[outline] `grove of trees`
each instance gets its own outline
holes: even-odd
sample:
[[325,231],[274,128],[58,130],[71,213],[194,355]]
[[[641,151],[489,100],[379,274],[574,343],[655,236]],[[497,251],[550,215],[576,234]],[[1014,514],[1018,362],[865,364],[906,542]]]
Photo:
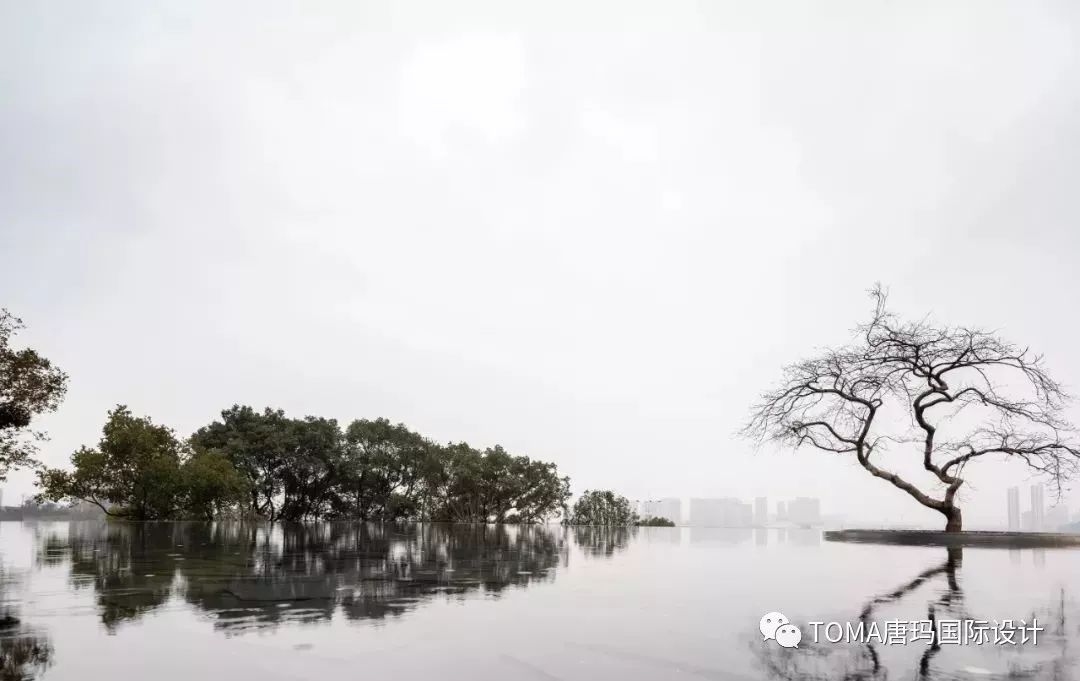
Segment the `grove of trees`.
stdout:
[[38,471],[39,498],[51,501],[85,501],[96,505],[109,515],[141,520],[184,518],[251,517],[288,521],[332,519],[518,523],[540,523],[565,512],[570,497],[569,478],[559,476],[556,465],[510,454],[500,446],[479,450],[465,443],[439,444],[387,419],[355,420],[343,429],[336,420],[318,417],[292,418],[277,410],[235,405],[184,441],[170,429],[134,415],[124,405],[110,411],[98,446],[81,448],[71,456],[71,469],[47,468]]

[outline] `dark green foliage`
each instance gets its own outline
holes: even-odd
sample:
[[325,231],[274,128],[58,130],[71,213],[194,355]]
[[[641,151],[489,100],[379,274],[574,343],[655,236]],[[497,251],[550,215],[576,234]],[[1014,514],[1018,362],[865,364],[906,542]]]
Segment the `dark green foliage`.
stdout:
[[601,490],[585,492],[574,505],[573,512],[569,519],[570,524],[577,525],[612,526],[626,526],[633,525],[638,521],[638,516],[632,509],[629,500],[608,490]]
[[168,519],[190,515],[208,517],[225,512],[246,494],[246,481],[223,455],[215,451],[200,450],[193,453],[166,427],[153,424],[149,418],[136,417],[122,404],[110,412],[97,448],[82,447],[71,456],[73,470],[43,469],[38,472],[39,499],[53,501],[86,501],[94,504],[110,515],[140,520]]
[[249,498],[250,483],[225,454],[217,450],[195,450],[181,468],[182,482],[186,497],[184,507],[185,515],[208,520],[225,516],[242,508]]
[[636,523],[638,526],[649,527],[675,527],[676,525],[674,522],[666,518],[660,517],[652,517],[644,520],[640,520]]
[[463,443],[441,446],[406,428],[383,419],[353,421],[343,433],[336,420],[313,417],[292,420],[279,411],[236,405],[222,412],[222,419],[200,429],[184,444],[168,429],[134,417],[122,406],[111,412],[98,448],[82,448],[72,455],[73,470],[47,469],[39,472],[40,499],[55,501],[86,500],[111,514],[138,519],[189,518],[206,519],[233,515],[291,521],[327,518],[371,520],[430,520],[479,523],[539,523],[566,512],[570,479],[558,475],[556,465],[512,455],[499,446],[480,451]]
[[97,449],[82,447],[71,456],[74,471],[47,469],[38,472],[38,484],[42,490],[41,497],[50,501],[83,500],[96,504],[108,513],[143,520],[173,517],[182,489],[180,469],[182,445],[169,428],[153,424],[149,419],[134,417],[126,407],[120,405],[110,413]]
[[438,447],[402,424],[393,425],[385,418],[373,420],[356,420],[349,425],[344,436],[345,450],[336,493],[335,513],[341,516],[365,520],[370,519],[391,520],[423,516],[429,498],[425,496],[428,482],[438,478],[439,468]]
[[277,518],[292,521],[318,518],[325,515],[330,494],[337,481],[343,461],[343,437],[336,420],[310,417],[300,420],[293,420],[287,436],[289,445],[287,455],[283,460],[279,471],[283,499]]
[[440,465],[435,469],[436,477],[429,481],[428,491],[432,497],[432,519],[459,522],[515,522],[526,523],[543,522],[558,513],[564,513],[570,494],[568,477],[559,477],[556,465],[532,460],[527,457],[513,457],[499,446],[481,452],[462,442],[439,449]]
[[251,407],[236,405],[221,412],[222,420],[214,422],[196,432],[191,438],[192,445],[197,448],[219,451],[229,459],[247,480],[250,499],[248,507],[253,513],[272,519],[277,515],[275,500],[282,491],[283,477],[282,470],[293,447],[294,430],[292,421],[279,410],[266,409],[261,413],[255,412]]
[[0,309],[0,482],[11,469],[32,464],[36,451],[35,442],[44,438],[44,434],[29,429],[34,416],[55,410],[64,396],[67,386],[67,375],[31,348],[15,350],[10,347],[10,340],[23,326],[21,321],[4,309]]

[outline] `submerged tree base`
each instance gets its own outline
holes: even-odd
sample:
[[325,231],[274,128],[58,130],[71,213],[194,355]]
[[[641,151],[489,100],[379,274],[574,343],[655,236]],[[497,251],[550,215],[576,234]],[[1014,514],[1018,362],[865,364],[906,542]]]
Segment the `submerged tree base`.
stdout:
[[1006,548],[1057,548],[1080,547],[1080,534],[1020,532],[972,531],[953,532],[917,530],[887,530],[854,529],[850,530],[826,531],[824,535],[825,541],[903,545],[932,546],[972,546]]

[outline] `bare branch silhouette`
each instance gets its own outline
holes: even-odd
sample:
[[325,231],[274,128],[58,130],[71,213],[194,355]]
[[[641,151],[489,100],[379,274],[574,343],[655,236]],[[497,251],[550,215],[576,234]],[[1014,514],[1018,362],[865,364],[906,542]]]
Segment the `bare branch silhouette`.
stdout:
[[[912,496],[917,502],[946,516],[946,531],[961,531],[963,518],[956,497],[964,482],[962,475],[967,465],[993,454],[1018,460],[1046,478],[1059,496],[1080,468],[1080,451],[1075,428],[1063,415],[1069,396],[1047,371],[1043,358],[999,338],[995,333],[973,328],[934,325],[928,318],[913,322],[900,321],[887,307],[887,293],[878,285],[869,292],[875,303],[872,319],[857,328],[856,341],[784,367],[781,383],[761,396],[742,432],[749,437],[800,447],[807,445],[826,452],[853,456],[866,471]],[[890,444],[909,445],[918,452],[923,468],[934,476],[940,489],[928,492],[881,466],[874,454]],[[899,436],[882,432],[881,411],[899,406],[910,416],[911,429]],[[959,438],[940,438],[937,431],[944,423],[955,423],[961,412],[976,418],[981,424]]]

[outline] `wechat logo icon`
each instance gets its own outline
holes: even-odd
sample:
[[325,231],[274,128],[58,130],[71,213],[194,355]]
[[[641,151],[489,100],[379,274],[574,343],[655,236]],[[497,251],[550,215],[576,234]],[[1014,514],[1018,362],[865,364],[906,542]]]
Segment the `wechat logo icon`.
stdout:
[[802,636],[799,628],[791,623],[785,615],[779,612],[769,612],[762,616],[759,623],[759,629],[763,637],[763,641],[774,640],[781,646],[785,648],[797,648]]

